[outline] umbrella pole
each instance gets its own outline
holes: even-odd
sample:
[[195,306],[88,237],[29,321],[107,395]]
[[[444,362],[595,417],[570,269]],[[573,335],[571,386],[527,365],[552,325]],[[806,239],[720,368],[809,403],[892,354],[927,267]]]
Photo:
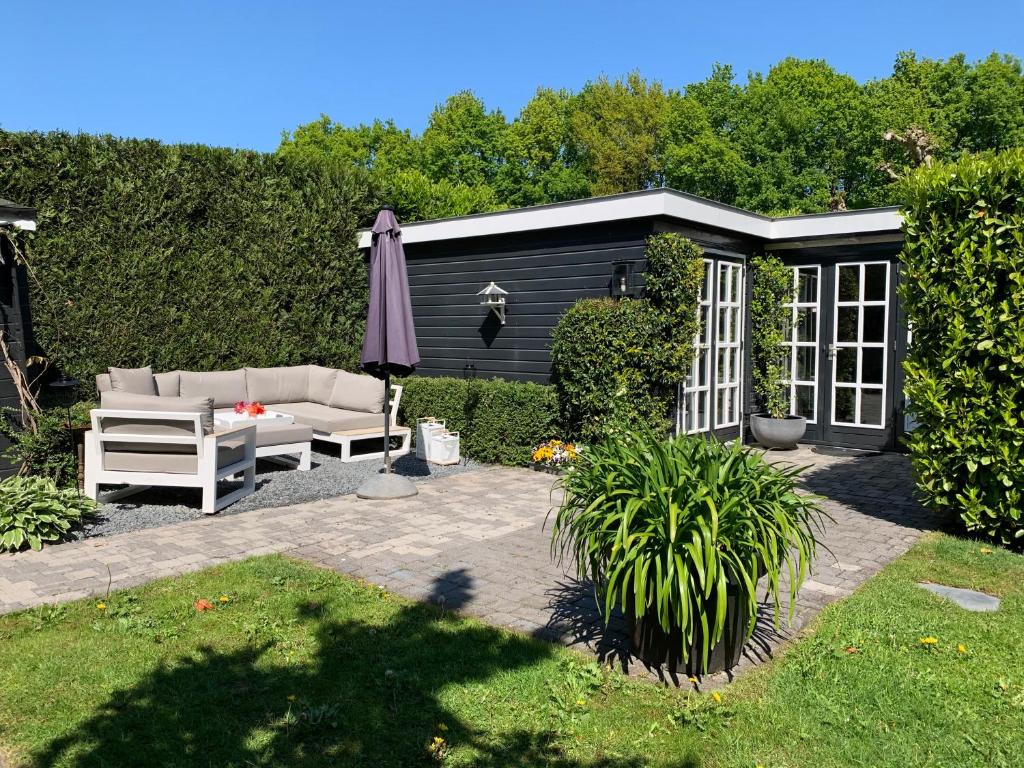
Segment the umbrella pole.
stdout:
[[384,433],[385,444],[384,448],[385,474],[389,474],[391,470],[390,445],[390,382],[390,372],[386,370],[384,380],[385,393],[384,406],[384,414],[385,418]]

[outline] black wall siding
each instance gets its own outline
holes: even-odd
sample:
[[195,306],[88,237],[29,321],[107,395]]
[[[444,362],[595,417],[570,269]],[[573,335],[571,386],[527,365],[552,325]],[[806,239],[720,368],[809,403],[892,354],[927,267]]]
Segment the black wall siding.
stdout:
[[[644,259],[644,240],[652,231],[651,220],[632,221],[455,241],[405,245],[411,296],[421,359],[420,374],[462,377],[471,363],[478,378],[498,377],[543,383],[549,382],[551,332],[563,312],[579,299],[609,296],[615,261],[636,261],[638,272]],[[507,291],[506,325],[502,327],[493,313],[481,306],[477,293],[493,281]]]
[[[28,307],[28,288],[23,268],[17,265],[6,241],[0,241],[0,329],[5,335],[16,360],[23,365],[26,357],[26,345],[32,338]],[[20,405],[14,385],[9,373],[0,360],[0,408],[18,408]],[[9,446],[9,441],[0,435],[0,479],[14,473],[15,467],[4,458],[3,454]]]

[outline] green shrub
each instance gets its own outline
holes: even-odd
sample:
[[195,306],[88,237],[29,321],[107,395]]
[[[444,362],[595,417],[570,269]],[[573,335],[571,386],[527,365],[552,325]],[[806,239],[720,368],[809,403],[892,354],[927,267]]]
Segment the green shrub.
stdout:
[[781,382],[789,376],[789,360],[782,345],[786,337],[787,326],[792,330],[792,311],[785,304],[793,301],[793,274],[791,268],[785,266],[780,259],[771,255],[762,255],[751,260],[753,287],[750,313],[752,332],[751,345],[753,389],[764,411],[773,418],[783,418],[788,412],[788,390]]
[[922,170],[908,180],[905,215],[904,275],[899,292],[914,336],[905,365],[905,393],[918,425],[906,439],[924,502],[944,516],[959,516],[967,528],[1001,541],[1022,543],[1024,532],[1024,149],[970,159]]
[[[723,607],[728,585],[738,585],[752,633],[758,606],[756,583],[761,572],[768,574],[767,591],[774,600],[778,621],[782,594],[788,595],[791,618],[795,597],[811,566],[822,515],[813,497],[796,493],[796,478],[801,469],[772,467],[757,452],[703,438],[680,436],[666,441],[648,433],[627,433],[583,448],[575,466],[559,482],[565,494],[553,528],[553,551],[571,556],[581,579],[591,579],[598,589],[607,621],[615,605],[638,619],[652,611],[664,632],[681,627],[684,640],[681,657],[688,659],[689,641],[697,633],[701,638],[702,666],[706,669],[709,652],[723,637],[726,617]],[[782,574],[790,576],[784,587],[778,579]]]
[[[21,427],[17,409],[4,409],[0,416],[0,431],[11,443],[4,452],[4,457],[30,475],[48,478],[60,487],[74,487],[77,483],[77,456],[71,433],[67,428],[68,410],[62,406],[43,410],[36,417],[37,430],[32,432]],[[71,418],[76,425],[89,424],[89,411],[97,405],[92,402],[80,402],[71,407]]]
[[530,462],[532,450],[538,443],[557,436],[557,402],[553,388],[543,385],[502,380],[468,380],[444,377],[439,378],[412,376],[401,381],[404,387],[400,410],[402,423],[414,428],[418,418],[432,416],[445,421],[449,430],[460,432],[460,447],[462,455],[484,462],[511,465],[524,465]]
[[92,500],[80,495],[77,490],[59,489],[50,479],[39,477],[24,477],[14,476],[0,482],[0,551],[16,551],[28,546],[35,550],[40,550],[45,542],[59,541],[64,538],[73,525],[79,524],[92,515],[96,505]]
[[27,240],[34,333],[46,356],[91,390],[91,377],[109,366],[152,365],[155,370],[187,369],[204,370],[311,363],[350,368],[358,363],[368,282],[355,239],[356,222],[367,215],[367,194],[358,175],[304,161],[254,152],[67,133],[0,133],[0,188],[5,196],[38,208],[38,231]]
[[669,415],[678,384],[685,379],[692,361],[692,342],[700,327],[696,309],[704,273],[703,252],[696,244],[676,234],[657,234],[647,240],[646,295],[641,299],[589,299],[578,301],[560,319],[552,334],[552,373],[558,396],[561,419],[572,435],[588,442],[609,433],[643,425],[655,431],[666,432],[670,425]]

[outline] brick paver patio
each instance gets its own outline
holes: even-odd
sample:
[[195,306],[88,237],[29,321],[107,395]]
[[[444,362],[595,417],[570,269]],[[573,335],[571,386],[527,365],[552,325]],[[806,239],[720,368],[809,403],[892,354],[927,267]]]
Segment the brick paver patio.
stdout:
[[[427,599],[520,631],[587,647],[602,657],[627,662],[619,628],[606,631],[594,612],[592,592],[550,559],[550,528],[543,525],[551,504],[551,476],[527,470],[493,467],[420,484],[418,497],[394,502],[369,502],[346,496],[286,507],[186,522],[155,529],[47,547],[43,551],[0,555],[0,613],[93,595],[253,555],[280,552],[363,578],[410,598]],[[802,625],[824,605],[845,595],[909,547],[929,524],[929,516],[909,497],[913,486],[906,457],[893,454],[873,456],[825,456],[805,449],[772,457],[812,466],[805,477],[807,488],[825,497],[824,507],[834,519],[822,540],[830,551],[821,553],[812,579],[806,583],[798,599],[796,628]],[[759,630],[749,652],[751,660],[771,650],[781,637]]]

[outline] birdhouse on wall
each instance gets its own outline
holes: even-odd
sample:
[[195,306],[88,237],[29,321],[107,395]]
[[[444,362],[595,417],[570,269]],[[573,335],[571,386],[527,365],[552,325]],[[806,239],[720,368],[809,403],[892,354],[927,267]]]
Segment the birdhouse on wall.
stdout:
[[509,292],[501,288],[492,281],[482,290],[476,295],[484,297],[480,304],[496,314],[499,320],[501,325],[505,325],[506,296]]

